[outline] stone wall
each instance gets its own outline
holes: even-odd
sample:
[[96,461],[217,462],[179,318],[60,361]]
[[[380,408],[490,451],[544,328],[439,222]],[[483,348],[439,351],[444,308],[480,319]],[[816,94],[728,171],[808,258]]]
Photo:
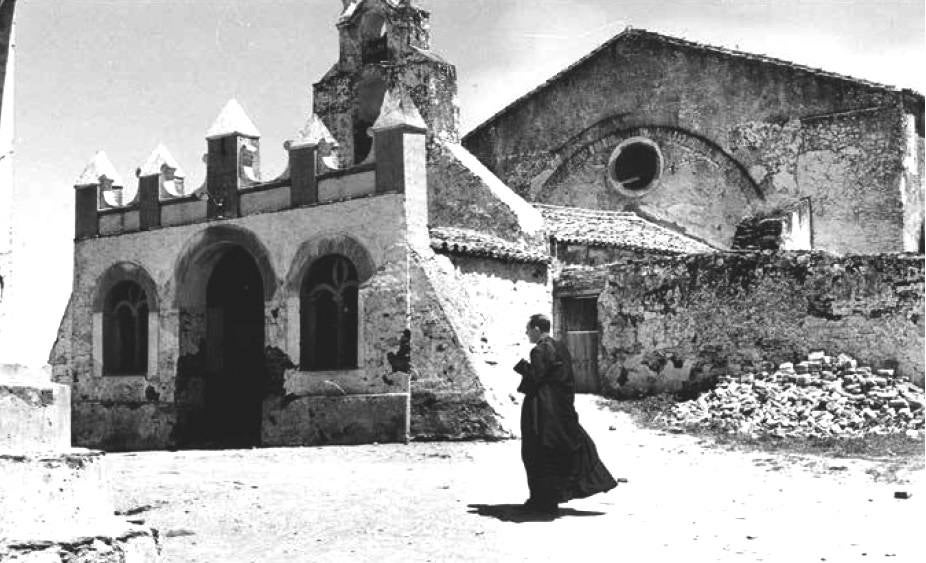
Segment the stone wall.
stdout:
[[615,266],[573,274],[572,285],[602,289],[597,303],[600,326],[599,370],[606,394],[629,396],[666,391],[679,391],[766,360],[777,363],[804,358],[809,351],[822,349],[831,354],[846,353],[873,367],[895,369],[898,375],[909,377],[922,385],[924,377],[924,266],[923,257],[909,254],[839,257],[817,252],[785,253],[747,252],[698,255]]
[[894,107],[884,107],[796,119],[782,124],[751,122],[740,124],[730,134],[732,154],[748,168],[751,176],[761,188],[765,198],[762,208],[765,213],[791,206],[801,197],[810,197],[813,247],[839,253],[872,253],[909,250],[904,243],[905,213],[912,213],[922,202],[910,201],[902,194],[907,137],[903,112]]
[[[746,217],[769,213],[811,195],[814,214],[821,215],[814,247],[837,252],[895,252],[911,249],[903,232],[917,219],[903,216],[901,178],[912,135],[922,141],[922,131],[905,131],[904,116],[922,109],[905,109],[901,92],[790,65],[765,62],[756,57],[736,56],[635,30],[608,45],[494,117],[465,137],[463,144],[507,184],[525,198],[548,203],[615,210],[634,209],[720,247],[730,247],[737,223]],[[661,179],[645,194],[630,198],[607,184],[608,158],[619,144],[634,137],[650,138],[660,147],[663,159]],[[911,179],[913,201],[922,190],[922,178]]]

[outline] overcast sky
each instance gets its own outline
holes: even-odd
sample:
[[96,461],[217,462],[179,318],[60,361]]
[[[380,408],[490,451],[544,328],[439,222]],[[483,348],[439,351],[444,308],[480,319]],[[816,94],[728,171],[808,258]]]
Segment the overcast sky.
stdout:
[[[311,87],[338,57],[335,23],[342,0],[19,0],[17,8],[16,143],[16,201],[17,291],[14,313],[26,325],[15,333],[20,342],[0,342],[16,360],[29,364],[44,363],[70,290],[73,228],[73,183],[96,150],[104,149],[127,181],[159,141],[166,144],[197,187],[203,178],[204,133],[228,98],[237,97],[262,133],[262,165],[265,178],[281,173],[285,156],[281,144],[303,124],[311,107]],[[629,25],[708,43],[768,55],[892,85],[924,91],[924,0],[646,0],[419,0],[419,4],[432,11],[433,48],[458,66],[459,96],[464,132]]]

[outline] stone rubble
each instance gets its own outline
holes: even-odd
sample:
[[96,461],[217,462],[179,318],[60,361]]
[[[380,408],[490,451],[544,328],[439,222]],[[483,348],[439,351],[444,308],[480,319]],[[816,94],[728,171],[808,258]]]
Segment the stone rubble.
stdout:
[[768,435],[782,437],[857,437],[869,434],[882,435],[904,433],[913,436],[921,436],[924,428],[924,391],[904,377],[895,376],[892,369],[872,370],[868,367],[859,367],[856,360],[847,355],[829,356],[822,352],[812,352],[805,361],[796,364],[784,362],[776,369],[766,361],[758,373],[748,372],[738,376],[722,376],[714,389],[703,393],[696,399],[675,404],[667,415],[667,423],[676,426],[702,426],[747,435]]

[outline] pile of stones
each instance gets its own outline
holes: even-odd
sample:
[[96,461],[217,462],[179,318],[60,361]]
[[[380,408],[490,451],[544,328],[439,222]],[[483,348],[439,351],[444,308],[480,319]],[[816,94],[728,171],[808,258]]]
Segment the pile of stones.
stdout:
[[894,370],[859,367],[855,359],[843,354],[833,357],[821,352],[812,352],[806,360],[797,364],[783,363],[775,370],[767,369],[754,373],[721,377],[716,387],[693,400],[675,404],[667,415],[667,422],[674,426],[700,426],[748,435],[770,435],[782,437],[856,437],[869,434],[887,434],[906,433],[911,436],[920,436],[924,428],[924,391],[904,377],[894,376]]

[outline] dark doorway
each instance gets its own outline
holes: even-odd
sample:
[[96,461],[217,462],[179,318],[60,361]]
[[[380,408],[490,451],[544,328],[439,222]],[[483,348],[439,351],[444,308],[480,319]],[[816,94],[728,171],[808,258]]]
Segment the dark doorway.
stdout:
[[264,378],[264,308],[263,285],[260,273],[252,257],[239,246],[227,251],[214,268],[207,287],[206,343],[208,375],[204,391],[205,441],[211,445],[222,447],[248,447],[259,444],[260,434],[262,386]]
[[597,297],[588,298],[562,298],[563,327],[566,344],[572,356],[576,387],[576,393],[596,393],[600,391],[600,387],[598,375],[598,340]]

